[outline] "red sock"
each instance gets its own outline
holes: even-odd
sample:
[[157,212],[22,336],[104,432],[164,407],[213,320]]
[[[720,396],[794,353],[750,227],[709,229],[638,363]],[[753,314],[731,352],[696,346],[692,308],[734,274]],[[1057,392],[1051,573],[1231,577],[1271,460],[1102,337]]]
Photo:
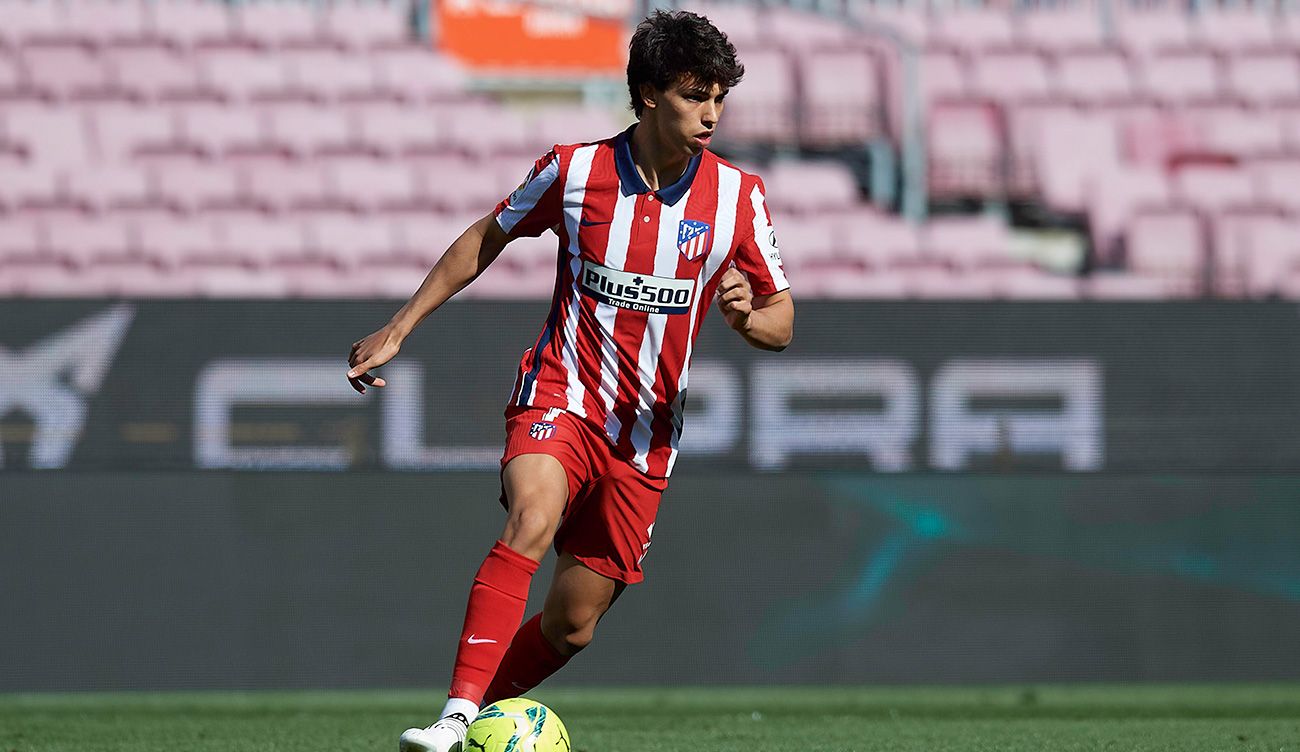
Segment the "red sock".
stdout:
[[470,593],[464,625],[458,648],[449,695],[481,703],[486,688],[496,672],[509,643],[510,636],[522,619],[525,611],[530,581],[540,563],[510,549],[499,540],[488,554],[475,577]]
[[566,664],[570,658],[557,652],[542,633],[540,626],[541,618],[540,612],[520,627],[509,647],[483,699],[484,704],[490,704],[499,700],[518,696],[536,687]]

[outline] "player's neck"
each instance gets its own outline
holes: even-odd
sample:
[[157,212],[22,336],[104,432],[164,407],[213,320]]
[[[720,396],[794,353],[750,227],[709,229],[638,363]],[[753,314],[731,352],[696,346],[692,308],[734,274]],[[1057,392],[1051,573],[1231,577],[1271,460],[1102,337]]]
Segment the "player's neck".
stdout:
[[656,191],[677,181],[684,173],[690,160],[688,156],[675,153],[666,145],[660,142],[653,124],[643,121],[632,132],[630,143],[633,161],[647,186]]

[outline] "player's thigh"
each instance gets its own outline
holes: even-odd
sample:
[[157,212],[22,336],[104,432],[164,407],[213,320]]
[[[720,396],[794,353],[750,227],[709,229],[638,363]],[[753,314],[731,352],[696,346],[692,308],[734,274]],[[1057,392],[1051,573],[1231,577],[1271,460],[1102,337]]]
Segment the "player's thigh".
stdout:
[[548,546],[568,501],[570,485],[568,473],[560,460],[551,454],[532,453],[517,456],[510,460],[502,470],[502,483],[508,510],[505,539],[524,537],[537,544],[539,538],[542,549]]
[[561,553],[558,558],[551,585],[544,604],[542,618],[542,631],[553,644],[558,641],[568,642],[571,649],[579,649],[590,640],[596,625],[626,588],[626,583],[602,575],[585,566],[569,553]]

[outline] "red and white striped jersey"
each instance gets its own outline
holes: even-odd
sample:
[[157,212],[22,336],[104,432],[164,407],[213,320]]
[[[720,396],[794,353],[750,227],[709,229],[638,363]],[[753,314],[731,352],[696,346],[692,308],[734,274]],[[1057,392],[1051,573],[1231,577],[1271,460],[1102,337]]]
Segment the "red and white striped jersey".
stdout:
[[535,237],[549,229],[558,235],[557,275],[549,317],[534,346],[523,354],[511,399],[511,407],[561,408],[583,419],[605,435],[616,450],[647,476],[668,477],[675,462],[682,426],[692,348],[725,270],[733,264],[746,275],[755,295],[769,295],[788,288],[761,181],[706,150],[692,159],[682,177],[673,185],[651,192],[633,164],[629,129],[618,136],[591,144],[558,145],[537,161],[525,182],[495,209],[497,221],[508,235]]

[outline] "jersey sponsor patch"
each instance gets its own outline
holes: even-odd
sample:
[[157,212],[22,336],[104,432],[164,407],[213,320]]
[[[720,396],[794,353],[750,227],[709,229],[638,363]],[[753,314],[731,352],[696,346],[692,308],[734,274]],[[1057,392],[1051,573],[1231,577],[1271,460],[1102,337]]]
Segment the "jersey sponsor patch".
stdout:
[[607,304],[622,308],[650,313],[676,314],[689,313],[694,294],[695,280],[659,277],[647,274],[637,274],[608,268],[590,261],[584,261],[581,291],[585,294]]
[[536,421],[531,424],[529,431],[529,436],[534,439],[540,441],[549,439],[554,435],[556,428],[555,424],[545,421]]
[[773,227],[769,225],[762,230],[757,236],[759,246],[761,251],[769,263],[779,266],[783,266],[777,242],[775,231]]
[[694,220],[682,220],[679,225],[678,240],[678,249],[687,260],[694,261],[707,252],[711,235],[711,226],[707,223]]

